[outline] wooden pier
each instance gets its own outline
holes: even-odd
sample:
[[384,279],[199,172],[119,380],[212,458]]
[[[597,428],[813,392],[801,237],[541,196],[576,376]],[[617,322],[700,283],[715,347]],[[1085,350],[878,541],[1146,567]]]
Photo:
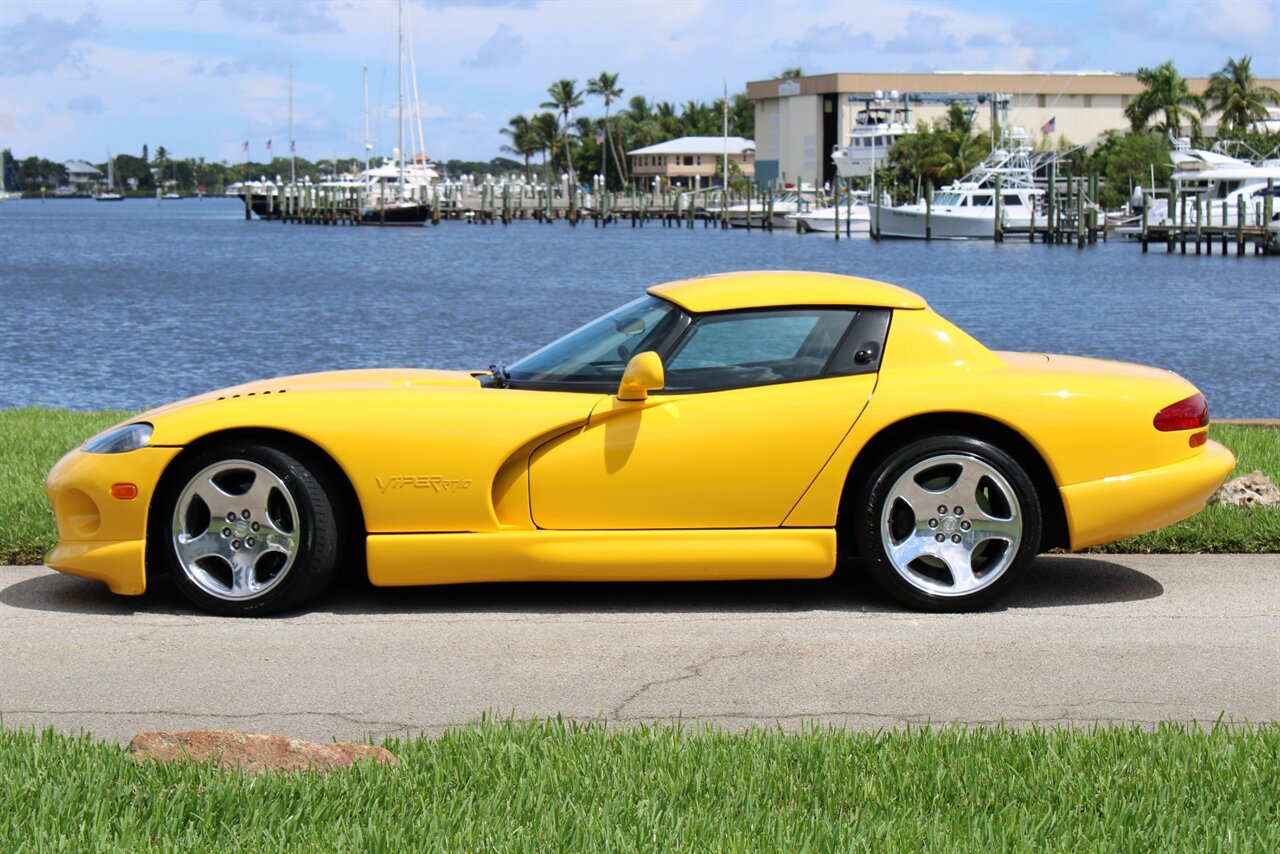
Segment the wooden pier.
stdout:
[[[656,223],[666,228],[729,227],[729,206],[746,205],[746,230],[774,231],[772,202],[778,188],[753,186],[744,192],[723,193],[719,188],[689,190],[659,185],[650,190],[590,191],[570,187],[566,180],[555,186],[483,183],[438,184],[420,189],[412,200],[425,207],[424,218],[415,225],[451,220],[490,225],[519,221],[587,223],[597,227],[628,223],[634,228]],[[1266,238],[1266,224],[1272,221],[1275,197],[1271,180],[1265,198],[1249,211],[1241,198],[1235,211],[1171,190],[1145,196],[1140,228],[1133,223],[1117,230],[1097,204],[1099,176],[1058,178],[1051,164],[1045,186],[1044,207],[1027,225],[1007,226],[1002,222],[1000,181],[994,185],[995,214],[991,237],[996,243],[1018,240],[1084,248],[1119,232],[1140,242],[1144,253],[1154,244],[1164,244],[1168,253],[1214,255],[1215,244],[1221,254],[1244,255],[1251,244],[1255,254],[1272,254]],[[394,225],[383,217],[362,210],[361,189],[350,185],[299,184],[287,185],[260,184],[259,191],[242,191],[246,217],[290,223],[328,225]],[[839,205],[851,190],[846,181],[837,181],[830,193],[816,192],[814,206]],[[1152,201],[1169,197],[1173,221],[1147,222]],[[928,182],[923,188],[926,213],[924,240],[933,239],[929,213],[934,193]],[[873,206],[870,237],[879,241],[878,208]],[[839,227],[832,237],[841,239]]]

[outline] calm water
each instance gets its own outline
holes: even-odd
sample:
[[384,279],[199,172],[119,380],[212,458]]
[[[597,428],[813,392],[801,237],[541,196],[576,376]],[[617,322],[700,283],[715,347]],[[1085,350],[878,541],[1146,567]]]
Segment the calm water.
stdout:
[[1280,260],[1255,257],[1144,256],[1127,240],[1087,249],[1009,244],[833,241],[829,237],[618,226],[602,229],[520,223],[505,228],[446,223],[436,228],[392,229],[299,226],[243,220],[240,203],[222,198],[165,202],[11,201],[0,206],[0,408],[33,405],[133,409],[256,378],[325,369],[378,366],[481,368],[496,360],[513,360],[657,282],[701,273],[752,268],[806,269],[862,275],[901,284],[924,295],[935,308],[992,348],[1074,353],[1153,364],[1180,372],[1207,392],[1215,416],[1280,418]]

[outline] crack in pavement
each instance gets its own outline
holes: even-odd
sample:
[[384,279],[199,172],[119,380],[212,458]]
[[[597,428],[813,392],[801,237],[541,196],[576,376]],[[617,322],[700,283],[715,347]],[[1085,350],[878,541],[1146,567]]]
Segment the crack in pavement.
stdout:
[[711,656],[683,668],[686,672],[681,675],[645,682],[628,696],[609,713],[608,718],[621,721],[623,709],[649,690],[659,686],[673,684],[702,676],[702,669],[717,661],[741,659],[757,651],[757,647],[751,647],[736,653],[724,654]]

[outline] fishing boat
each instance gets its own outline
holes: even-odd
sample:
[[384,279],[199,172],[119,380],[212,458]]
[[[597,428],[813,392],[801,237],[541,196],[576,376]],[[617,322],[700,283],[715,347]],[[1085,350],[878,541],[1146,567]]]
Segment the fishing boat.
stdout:
[[1044,191],[1034,185],[1030,139],[1025,129],[1016,126],[1006,129],[999,144],[983,162],[962,179],[939,190],[930,204],[922,200],[912,204],[892,207],[877,203],[872,205],[871,218],[879,223],[879,237],[926,239],[994,239],[997,212],[1003,227],[1029,227],[1037,213]]

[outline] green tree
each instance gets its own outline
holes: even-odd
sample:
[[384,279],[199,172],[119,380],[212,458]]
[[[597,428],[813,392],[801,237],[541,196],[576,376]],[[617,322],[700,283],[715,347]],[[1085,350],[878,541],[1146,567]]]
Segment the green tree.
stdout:
[[583,105],[582,92],[576,89],[576,79],[561,79],[548,86],[549,100],[539,105],[544,108],[553,108],[559,111],[561,118],[564,150],[567,158],[571,185],[576,185],[576,179],[568,137],[570,112]]
[[1221,113],[1220,126],[1226,128],[1250,128],[1268,118],[1267,104],[1280,102],[1280,93],[1271,87],[1260,85],[1251,69],[1251,56],[1246,55],[1238,60],[1229,58],[1223,68],[1212,74],[1206,92],[1206,99],[1213,110]]
[[1153,131],[1126,133],[1108,131],[1088,159],[1088,168],[1100,174],[1103,179],[1098,201],[1106,209],[1119,208],[1127,202],[1134,187],[1149,185],[1154,173],[1157,185],[1167,178],[1171,170],[1167,141],[1161,133]]
[[[557,161],[560,148],[560,140],[558,120],[555,114],[545,112],[535,115],[530,121],[534,138],[537,144],[537,150],[543,153],[544,174],[549,166],[552,170],[557,168]],[[543,180],[550,181],[549,174]]]
[[510,143],[502,145],[501,150],[523,156],[525,178],[526,182],[531,181],[530,161],[533,154],[540,150],[539,137],[531,121],[525,115],[519,114],[509,119],[508,126],[499,131],[510,139]]
[[1146,88],[1123,110],[1134,131],[1143,131],[1157,114],[1163,113],[1165,121],[1152,125],[1153,129],[1165,133],[1180,135],[1184,117],[1188,120],[1194,138],[1202,135],[1201,117],[1207,112],[1204,99],[1190,92],[1187,82],[1177,71],[1170,59],[1154,68],[1139,68],[1136,78]]
[[18,186],[21,190],[29,192],[37,192],[43,189],[51,190],[66,183],[67,179],[65,165],[33,156],[15,164],[15,169]]
[[783,70],[775,79],[797,79],[805,76],[802,67],[791,67]]
[[621,179],[624,173],[617,151],[613,144],[610,129],[610,109],[613,101],[620,98],[625,91],[618,85],[618,73],[602,72],[596,77],[587,81],[587,94],[602,98],[605,106],[604,129],[605,144],[601,152],[601,173],[607,183],[607,156],[611,151]]

